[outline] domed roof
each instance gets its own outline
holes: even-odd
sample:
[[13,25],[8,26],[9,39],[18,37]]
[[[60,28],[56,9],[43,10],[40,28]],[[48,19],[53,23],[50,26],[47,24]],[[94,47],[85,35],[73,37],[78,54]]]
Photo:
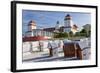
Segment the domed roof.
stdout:
[[72,27],[73,29],[77,29],[78,27],[75,23]]
[[77,28],[79,27],[75,24],[74,23],[73,27]]
[[57,29],[58,29],[62,26],[60,24],[58,20],[55,27]]
[[57,21],[57,24],[59,24],[59,21]]
[[32,21],[29,21],[28,25],[36,25],[36,22],[34,20],[30,20]]
[[70,17],[69,13],[68,15],[67,13],[66,17]]
[[32,20],[28,23],[36,23],[34,22],[36,21]]
[[68,14],[66,15],[64,20],[66,20],[71,19],[71,18],[70,14]]

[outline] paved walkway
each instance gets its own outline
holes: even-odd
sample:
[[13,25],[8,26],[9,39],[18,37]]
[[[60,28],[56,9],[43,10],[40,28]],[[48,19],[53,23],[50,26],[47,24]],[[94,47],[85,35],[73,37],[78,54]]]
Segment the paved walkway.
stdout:
[[[23,57],[23,62],[43,62],[56,61],[62,61],[75,60],[79,60],[75,57],[71,57],[71,58],[66,57],[65,59],[63,52],[60,52],[58,56],[52,57],[50,57],[48,53],[44,52],[40,52],[36,53],[26,53],[28,54]],[[39,54],[38,55],[38,53],[39,53]]]

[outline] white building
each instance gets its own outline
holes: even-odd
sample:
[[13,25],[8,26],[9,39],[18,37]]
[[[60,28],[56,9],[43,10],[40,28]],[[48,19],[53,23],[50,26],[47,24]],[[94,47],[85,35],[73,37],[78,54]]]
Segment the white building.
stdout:
[[65,32],[69,33],[71,31],[75,34],[77,32],[77,28],[78,28],[74,23],[73,25],[72,17],[68,14],[67,14],[64,19],[64,24],[60,24],[58,20],[55,27],[48,28],[38,29],[37,30],[37,26],[35,21],[31,20],[28,25],[28,30],[25,35],[27,38],[27,36],[30,37],[31,36],[32,37],[37,36],[41,36],[50,37],[48,38],[53,37],[54,32]]
[[72,17],[68,14],[65,16],[64,23],[64,32],[70,32],[71,30],[71,25],[73,25],[72,21]]

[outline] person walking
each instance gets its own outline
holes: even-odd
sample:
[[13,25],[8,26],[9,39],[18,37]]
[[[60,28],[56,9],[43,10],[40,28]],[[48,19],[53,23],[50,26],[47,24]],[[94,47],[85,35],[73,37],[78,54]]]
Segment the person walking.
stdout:
[[50,52],[49,53],[50,56],[57,57],[58,55],[58,47],[59,47],[57,42],[54,40],[52,40],[52,41],[48,43],[48,47]]

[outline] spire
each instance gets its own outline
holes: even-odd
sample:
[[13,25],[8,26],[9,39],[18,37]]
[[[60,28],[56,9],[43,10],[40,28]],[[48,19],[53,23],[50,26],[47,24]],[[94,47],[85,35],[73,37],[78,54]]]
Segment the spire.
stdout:
[[71,14],[68,14],[66,15],[64,20],[71,20],[73,18],[69,15]]
[[60,28],[59,20],[58,22],[57,20],[55,28],[58,29]]
[[57,21],[57,24],[59,24],[59,21]]

